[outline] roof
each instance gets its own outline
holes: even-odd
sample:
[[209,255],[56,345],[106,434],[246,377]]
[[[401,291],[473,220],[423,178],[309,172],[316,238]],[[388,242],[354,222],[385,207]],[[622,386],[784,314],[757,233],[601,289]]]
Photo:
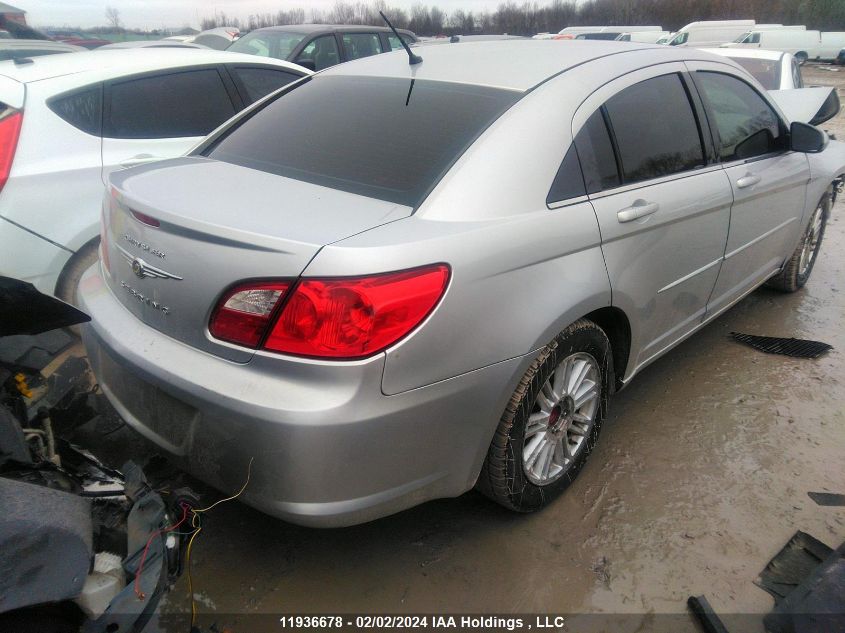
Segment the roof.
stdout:
[[24,14],[27,12],[23,10],[2,2],[0,2],[0,14],[12,13],[15,14]]
[[0,62],[0,74],[24,83],[28,83],[72,74],[87,75],[91,81],[102,80],[140,72],[194,65],[226,63],[245,63],[286,67],[307,74],[307,70],[289,62],[252,55],[206,49],[178,48],[142,48],[138,49],[123,49],[99,50],[44,56],[33,58],[33,63],[18,67],[11,61]]
[[[294,25],[289,25],[265,27],[251,32],[264,31],[280,31],[302,33],[334,32],[338,31],[353,32],[390,32],[389,28],[385,26],[351,25],[306,24],[296,24]],[[414,33],[406,29],[396,29],[400,32],[407,33]]]
[[81,52],[87,50],[79,46],[62,42],[46,40],[26,39],[0,39],[0,50],[7,50],[20,49],[33,50],[37,49],[46,50],[60,50],[70,52]]
[[761,49],[721,47],[719,48],[709,48],[705,49],[707,52],[722,56],[733,58],[739,58],[760,59],[776,61],[781,59],[786,53],[779,51]]
[[506,40],[466,43],[444,46],[419,47],[415,50],[423,59],[422,63],[412,66],[408,62],[407,54],[401,50],[357,60],[329,68],[319,74],[334,75],[360,75],[423,79],[489,86],[521,91],[525,91],[570,68],[589,62],[605,58],[612,65],[612,56],[634,51],[647,51],[654,63],[696,59],[718,61],[714,56],[698,49],[600,40]]

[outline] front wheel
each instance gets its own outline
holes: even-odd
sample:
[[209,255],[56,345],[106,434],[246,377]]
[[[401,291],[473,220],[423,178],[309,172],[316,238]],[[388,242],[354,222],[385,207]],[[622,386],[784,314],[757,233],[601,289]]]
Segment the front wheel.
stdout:
[[768,281],[766,285],[772,288],[785,292],[794,292],[803,287],[809,278],[820,250],[831,205],[832,193],[829,189],[819,202],[798,245],[780,273]]
[[596,442],[605,412],[613,371],[610,343],[604,331],[591,321],[582,318],[568,327],[544,347],[521,380],[500,421],[476,486],[482,493],[505,507],[520,512],[531,512],[541,509],[562,493],[576,477]]

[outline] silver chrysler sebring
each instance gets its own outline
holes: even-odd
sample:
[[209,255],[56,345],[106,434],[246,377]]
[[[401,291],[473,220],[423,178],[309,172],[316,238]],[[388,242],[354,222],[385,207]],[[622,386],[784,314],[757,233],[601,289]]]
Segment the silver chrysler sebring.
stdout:
[[217,130],[188,156],[113,173],[103,210],[101,262],[87,271],[80,286],[81,301],[94,320],[83,333],[98,382],[123,418],[189,471],[224,492],[239,489],[252,466],[245,502],[293,523],[341,527],[374,519],[436,498],[457,496],[473,487],[513,511],[537,511],[573,482],[597,440],[610,396],[639,371],[762,284],[786,291],[800,290],[813,270],[836,189],[845,168],[845,147],[806,123],[790,122],[752,76],[731,61],[702,51],[611,42],[500,41],[425,48],[419,64],[400,51],[337,66],[275,92]]

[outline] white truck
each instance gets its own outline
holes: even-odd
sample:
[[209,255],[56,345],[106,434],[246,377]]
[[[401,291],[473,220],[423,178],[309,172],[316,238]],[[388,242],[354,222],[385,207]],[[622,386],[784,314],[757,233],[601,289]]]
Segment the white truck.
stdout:
[[728,43],[732,43],[743,38],[752,31],[757,32],[783,30],[804,30],[805,26],[785,26],[781,24],[758,24],[753,20],[725,20],[723,21],[699,21],[688,24],[673,35],[667,43],[673,46],[715,47]]
[[[726,48],[753,48],[791,53],[801,65],[809,59],[822,58],[822,33],[816,30],[803,30],[787,28],[771,30],[763,30],[755,29],[750,31],[738,41],[722,45]],[[841,47],[835,48],[831,44],[828,59],[834,59]]]
[[670,31],[632,31],[628,32],[624,32],[615,38],[618,41],[624,41],[644,43],[656,43],[661,39],[670,35]]
[[828,61],[836,60],[841,50],[845,49],[845,32],[821,32],[820,45],[816,59]]
[[576,39],[579,34],[587,34],[611,32],[621,33],[630,32],[663,32],[662,26],[644,26],[598,25],[596,26],[571,26],[563,29],[552,39]]

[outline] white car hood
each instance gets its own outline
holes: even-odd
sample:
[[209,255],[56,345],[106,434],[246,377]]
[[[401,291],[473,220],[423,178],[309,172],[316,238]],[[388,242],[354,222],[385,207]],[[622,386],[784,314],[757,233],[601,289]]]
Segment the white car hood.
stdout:
[[[840,108],[838,96],[834,88],[830,87],[810,87],[796,89],[774,90],[768,91],[771,96],[790,122],[801,122],[816,125],[823,123],[838,114]],[[828,103],[832,99],[836,102]]]

